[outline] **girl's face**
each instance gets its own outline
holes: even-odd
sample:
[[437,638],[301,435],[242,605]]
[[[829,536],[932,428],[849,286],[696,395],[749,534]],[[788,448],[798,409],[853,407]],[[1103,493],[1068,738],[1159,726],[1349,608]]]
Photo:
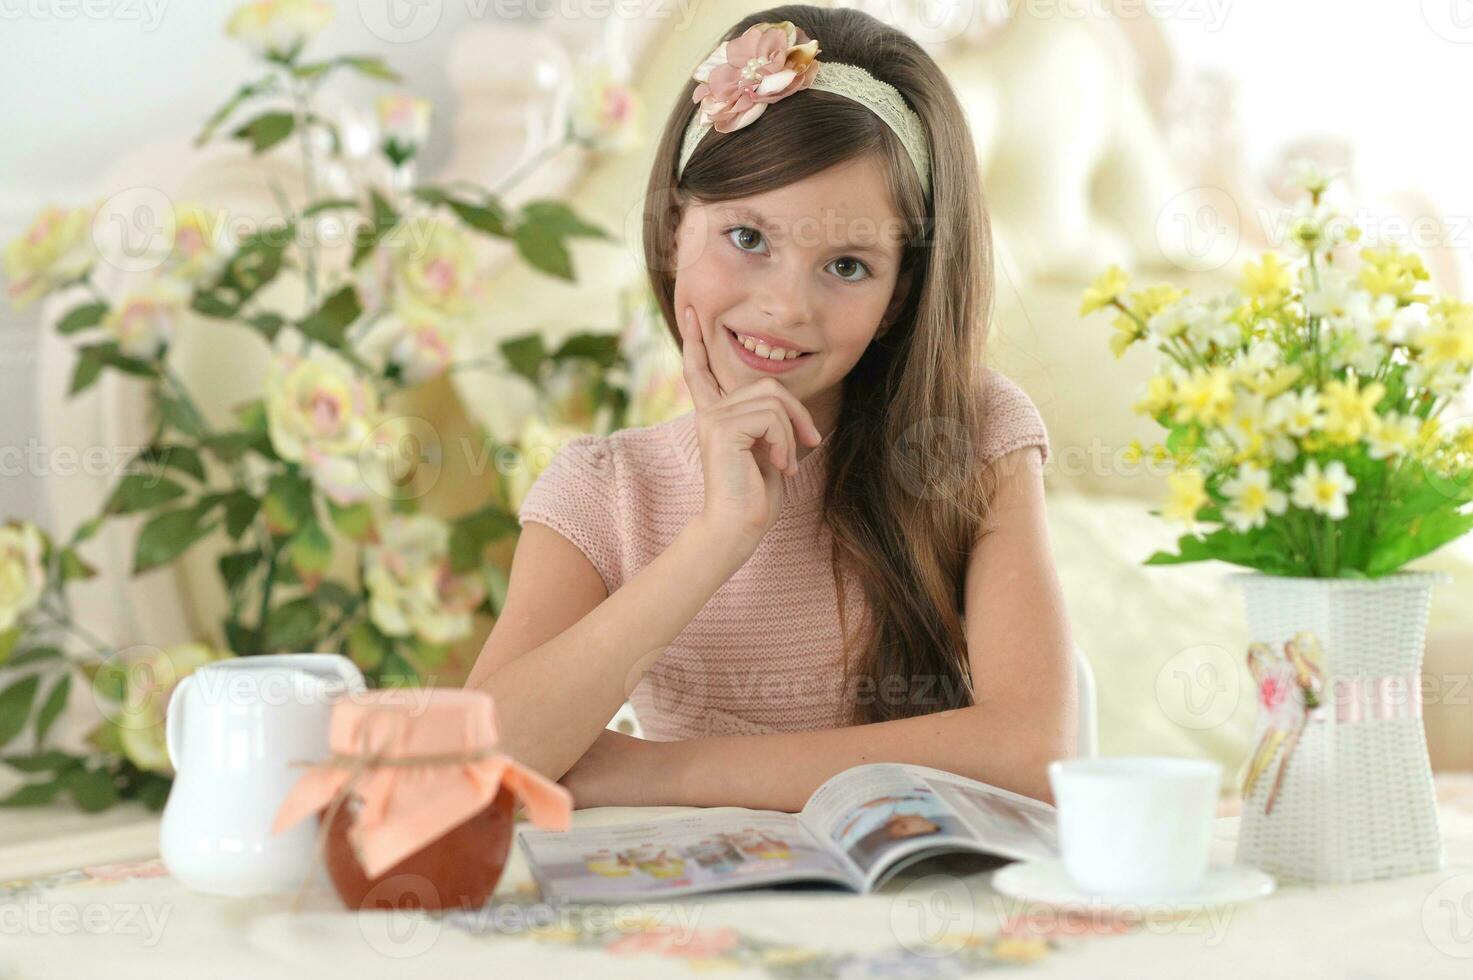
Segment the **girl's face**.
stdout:
[[[881,167],[868,155],[833,167],[785,187],[741,199],[688,206],[678,228],[674,309],[696,308],[713,374],[727,393],[773,374],[808,406],[821,432],[828,433],[838,418],[840,383],[903,302],[909,278],[899,279],[899,266],[906,237],[903,221],[893,209]],[[774,343],[804,355],[779,361],[757,357],[771,352]],[[753,345],[742,345],[737,336],[752,337]],[[754,354],[742,349],[765,342]]]

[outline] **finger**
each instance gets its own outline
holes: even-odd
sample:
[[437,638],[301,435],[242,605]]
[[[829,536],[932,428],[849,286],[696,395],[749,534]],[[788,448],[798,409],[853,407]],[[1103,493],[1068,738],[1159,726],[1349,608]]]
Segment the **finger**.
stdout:
[[724,393],[710,369],[708,356],[700,333],[699,322],[692,308],[688,307],[678,316],[682,339],[683,375],[697,410],[704,410],[723,398]]
[[774,469],[783,472],[791,472],[795,459],[791,447],[791,429],[786,413],[777,407],[767,406],[745,411],[726,417],[725,424],[738,435],[740,445],[753,451],[754,456],[760,460],[761,454],[759,443],[764,442],[769,446],[768,456]]
[[802,401],[785,386],[774,378],[765,378],[735,391],[728,397],[729,401],[770,396],[778,398],[794,423],[795,440],[797,433],[801,432],[805,442],[816,446],[821,440],[822,436],[813,420],[812,415]]
[[[792,418],[788,412],[787,402],[769,395],[757,395],[739,399],[735,402],[728,399],[723,407],[735,414],[743,414],[747,411],[770,411],[782,424],[782,446],[781,458],[775,457],[771,463],[784,473],[794,473],[798,465],[798,445],[797,438],[792,431]],[[732,398],[736,397],[738,392],[732,392]]]

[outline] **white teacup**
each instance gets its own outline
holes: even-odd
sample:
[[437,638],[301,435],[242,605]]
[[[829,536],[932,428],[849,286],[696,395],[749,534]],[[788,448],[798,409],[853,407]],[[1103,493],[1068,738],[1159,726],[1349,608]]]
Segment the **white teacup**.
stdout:
[[1221,764],[1204,760],[1151,755],[1060,759],[1047,767],[1056,807],[1061,853],[1065,870],[1076,886],[1092,894],[1131,898],[1165,897],[1190,893],[1200,884],[1208,868],[1210,843],[1222,773]]

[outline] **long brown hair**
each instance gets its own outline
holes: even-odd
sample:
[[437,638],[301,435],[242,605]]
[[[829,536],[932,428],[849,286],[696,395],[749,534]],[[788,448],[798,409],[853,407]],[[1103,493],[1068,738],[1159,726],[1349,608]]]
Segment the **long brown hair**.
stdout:
[[[933,191],[929,201],[899,139],[871,109],[834,93],[809,88],[770,105],[757,122],[731,134],[706,134],[677,182],[676,169],[686,124],[699,108],[692,100],[694,79],[684,86],[664,126],[646,194],[644,249],[651,285],[676,345],[681,343],[674,309],[676,234],[686,204],[732,200],[785,186],[843,162],[875,152],[888,172],[891,198],[909,233],[900,273],[910,272],[908,294],[885,330],[845,377],[838,424],[832,438],[824,511],[832,536],[847,675],[877,696],[854,696],[852,725],[925,714],[975,703],[962,617],[966,561],[982,532],[990,486],[970,447],[982,429],[983,357],[993,291],[991,238],[970,131],[953,89],[934,60],[905,34],[860,11],[785,4],[752,14],[732,26],[723,40],[735,39],[756,23],[790,21],[820,43],[819,59],[856,64],[897,89],[923,121],[930,145]],[[855,633],[859,654],[851,674],[842,570],[858,577],[870,615]]]

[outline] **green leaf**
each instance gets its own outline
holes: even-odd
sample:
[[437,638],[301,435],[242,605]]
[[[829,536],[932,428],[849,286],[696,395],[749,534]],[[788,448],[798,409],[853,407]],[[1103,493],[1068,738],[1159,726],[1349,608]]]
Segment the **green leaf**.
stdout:
[[155,508],[185,495],[186,491],[182,485],[157,473],[131,473],[124,476],[109,499],[105,509],[109,514],[125,514]]
[[9,795],[0,800],[0,806],[11,807],[39,806],[50,803],[62,787],[62,782],[58,778],[49,782],[40,782],[23,785]]
[[134,462],[173,469],[186,474],[201,482],[207,478],[201,455],[194,448],[180,444],[147,446],[135,458]]
[[295,127],[295,117],[291,112],[272,111],[253,118],[234,131],[230,135],[250,142],[254,154],[259,154],[290,137]]
[[339,350],[345,346],[347,329],[360,315],[362,310],[355,287],[347,283],[327,298],[317,310],[299,322],[298,326],[304,335]]
[[100,323],[108,308],[107,304],[98,302],[79,306],[69,311],[57,325],[57,330],[63,334],[72,334],[95,326]]
[[50,728],[66,705],[71,683],[71,673],[65,673],[53,686],[37,717],[35,728],[37,745],[44,744],[45,738]]
[[533,333],[501,342],[500,349],[513,371],[522,376],[535,385],[540,382],[540,368],[548,356],[541,333]]
[[201,446],[214,455],[221,461],[228,464],[235,462],[242,458],[254,445],[256,437],[248,433],[230,432],[211,435],[201,440]]
[[308,595],[278,606],[269,613],[266,629],[267,648],[271,651],[296,651],[308,649],[314,641],[321,621],[321,610],[315,599]]
[[373,56],[340,56],[337,61],[365,76],[377,80],[393,82],[402,81],[402,77],[387,66],[380,58]]
[[286,322],[285,318],[277,314],[267,312],[251,317],[247,322],[263,336],[267,342],[272,342]]
[[301,213],[303,217],[309,217],[330,211],[347,209],[356,210],[359,206],[359,202],[351,198],[337,198],[333,199],[323,199],[305,208]]
[[294,533],[303,525],[315,518],[310,481],[289,473],[277,473],[268,480],[267,493],[262,504],[268,527],[273,534],[282,535]]
[[263,556],[257,549],[222,555],[217,561],[217,566],[228,590],[236,590],[261,563]]
[[209,510],[196,505],[158,514],[145,525],[140,534],[135,547],[133,574],[137,575],[170,562],[211,531],[216,524],[203,522]]
[[611,367],[620,357],[620,339],[617,334],[597,333],[581,333],[567,338],[551,356],[554,361],[572,358],[592,359],[605,368]]
[[1415,517],[1401,529],[1391,530],[1375,539],[1371,546],[1371,554],[1365,570],[1372,577],[1391,573],[1411,561],[1433,551],[1473,530],[1473,512],[1463,513],[1452,510],[1440,510]]
[[270,76],[263,80],[242,85],[230,99],[210,116],[201,132],[195,138],[194,143],[196,147],[203,145],[226,118],[241,104],[257,95],[273,90],[276,86],[275,77]]
[[59,780],[74,799],[80,809],[90,813],[107,809],[117,803],[119,799],[112,775],[104,769],[73,768],[60,774]]
[[0,664],[6,663],[22,635],[22,630],[18,625],[8,630],[0,632]]
[[230,650],[240,656],[248,656],[261,652],[259,637],[255,630],[248,628],[237,622],[226,622],[224,628],[227,644]]
[[386,654],[378,675],[379,687],[397,687],[420,686],[420,676],[413,664],[398,654],[391,651]]
[[552,200],[530,202],[522,208],[522,224],[536,224],[551,234],[561,237],[586,237],[608,240],[613,238],[608,232],[584,221],[564,202]]
[[61,649],[53,646],[40,646],[30,648],[16,655],[9,659],[8,665],[12,667],[18,667],[54,659],[62,659],[64,655]]
[[370,253],[399,222],[399,217],[388,200],[381,195],[378,190],[370,188],[370,200],[372,213],[371,224],[367,226],[360,226],[355,233],[355,247],[350,263],[352,267],[356,267],[366,255]]
[[347,638],[347,654],[362,671],[371,672],[378,669],[392,650],[392,642],[368,621],[359,621],[350,631]]
[[232,319],[238,314],[239,304],[230,302],[211,292],[202,291],[195,294],[191,301],[191,310],[207,318],[222,319]]
[[327,508],[333,524],[343,535],[356,542],[362,543],[371,539],[374,529],[372,509],[368,503],[361,502],[350,505],[340,505],[327,498]]
[[28,754],[5,757],[3,761],[17,771],[29,773],[55,771],[62,770],[81,763],[84,758],[59,750],[45,750]]
[[458,519],[452,524],[449,548],[452,571],[462,573],[472,570],[481,563],[483,549],[488,543],[516,534],[520,526],[517,517],[493,505]]
[[332,547],[331,540],[316,521],[309,521],[291,538],[286,548],[287,559],[291,566],[302,579],[309,581],[324,572],[330,563],[332,555]]
[[236,490],[223,495],[223,500],[226,530],[232,539],[238,539],[249,529],[259,510],[261,502],[245,490]]
[[62,581],[67,582],[91,579],[97,575],[97,569],[85,562],[73,548],[68,547],[62,550],[59,555],[59,568]]
[[199,420],[189,406],[183,399],[161,393],[156,395],[156,404],[164,425],[193,438],[199,438],[203,433]]
[[79,348],[78,355],[71,379],[68,394],[73,397],[92,386],[100,376],[102,368],[106,366],[106,359],[99,354],[96,345]]
[[539,270],[569,282],[575,281],[571,256],[562,239],[553,229],[541,224],[530,223],[520,225],[515,229],[513,237],[519,254],[529,264]]
[[40,682],[40,675],[31,674],[13,683],[0,692],[0,747],[9,742],[22,731],[29,717]]

